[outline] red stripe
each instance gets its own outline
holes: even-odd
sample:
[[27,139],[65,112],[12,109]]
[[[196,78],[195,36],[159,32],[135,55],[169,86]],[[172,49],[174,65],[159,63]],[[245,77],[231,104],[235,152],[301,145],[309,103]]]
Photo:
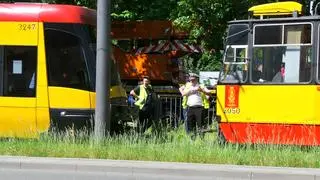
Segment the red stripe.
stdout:
[[188,50],[188,52],[194,52],[190,47],[189,45],[184,44],[185,48],[189,49]]
[[157,45],[154,50],[156,52],[161,52],[162,47],[163,49],[164,43],[161,43]]
[[170,49],[171,51],[170,46],[170,42],[166,42],[165,46],[160,50],[165,51],[166,51],[167,47],[169,51]]
[[175,40],[171,42],[169,41],[155,45],[151,45],[146,47],[140,48],[138,49],[137,53],[144,53],[157,52],[172,51],[176,50],[178,51],[189,52],[194,53],[194,52],[198,53],[203,51],[198,47],[200,46],[192,45],[193,48],[189,45],[179,41],[180,40]]
[[139,53],[144,54],[147,52],[147,48],[149,47],[144,47],[142,49],[141,47],[141,52]]
[[136,51],[136,55],[139,54],[141,54],[143,50],[143,48],[138,48]]
[[253,143],[260,144],[258,143],[269,144],[277,144],[300,145],[306,145],[310,146],[315,145],[320,145],[320,125],[297,125],[269,124],[247,123],[220,123],[219,126],[221,130],[227,141],[227,142],[244,144],[245,143]]
[[176,41],[176,40],[171,43],[173,47],[174,50],[182,51],[182,49],[181,49]]
[[187,52],[194,52],[192,50],[189,46],[189,45],[180,41],[178,41],[180,45],[187,49],[186,53]]
[[35,22],[45,22],[68,23],[79,23],[95,25],[96,23],[96,11],[91,9],[84,8],[84,7],[68,5],[55,5],[51,4],[31,3],[12,4],[4,3],[0,3],[0,21],[12,21]]
[[177,42],[176,41],[176,40],[172,42],[172,46],[177,50],[181,50]]
[[155,52],[156,48],[157,50],[158,45],[152,45],[152,47],[150,51],[148,52]]
[[175,40],[174,43],[179,50],[182,51],[187,51],[184,49],[184,45],[182,44],[177,40]]

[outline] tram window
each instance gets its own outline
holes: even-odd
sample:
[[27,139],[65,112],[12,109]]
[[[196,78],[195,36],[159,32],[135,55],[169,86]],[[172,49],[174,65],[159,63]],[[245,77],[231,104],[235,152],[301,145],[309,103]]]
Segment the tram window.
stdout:
[[229,46],[226,51],[226,55],[224,61],[224,66],[223,70],[220,75],[220,81],[223,82],[234,83],[241,82],[245,82],[247,78],[247,66],[246,51],[247,47],[245,46]]
[[246,59],[246,49],[244,48],[236,48],[235,52],[236,56],[235,55],[236,59],[236,62],[245,62],[246,61],[245,57]]
[[284,28],[284,43],[287,44],[311,44],[311,25],[309,24],[301,24],[297,25],[285,25]]
[[227,49],[226,54],[225,62],[234,62],[234,49],[230,47],[230,48]]
[[226,55],[225,62],[245,62],[246,60],[246,48],[233,48],[229,47],[226,51]]
[[45,31],[46,55],[47,59],[48,71],[48,81],[50,86],[67,87],[69,88],[82,89],[86,90],[89,89],[88,76],[87,68],[83,51],[80,38],[69,33],[50,29]]
[[248,43],[248,36],[249,28],[247,24],[232,24],[234,25],[230,25],[229,28],[227,40],[226,44],[239,45],[247,45]]
[[220,74],[219,79],[222,82],[235,83],[244,82],[246,81],[247,73],[247,65],[245,64],[234,64],[230,63],[232,64],[223,64],[223,69]]
[[291,45],[289,46],[267,47],[258,47],[254,48],[253,66],[252,73],[252,80],[255,82],[272,83],[276,84],[281,83],[292,83],[309,82],[311,77],[311,46],[295,46]]
[[3,79],[4,77],[3,85],[4,89],[3,90],[3,96],[20,97],[35,97],[36,93],[36,75],[37,53],[37,47],[33,46],[4,46],[4,70]]
[[282,44],[282,26],[278,25],[274,26],[256,26],[255,28],[254,43],[255,45],[270,44]]

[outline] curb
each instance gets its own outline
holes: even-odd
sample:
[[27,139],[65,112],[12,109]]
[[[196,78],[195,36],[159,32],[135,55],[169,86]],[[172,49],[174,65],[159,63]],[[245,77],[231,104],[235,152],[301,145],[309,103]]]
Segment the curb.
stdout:
[[134,176],[136,174],[155,174],[180,176],[209,177],[220,177],[227,178],[234,177],[242,179],[274,179],[272,180],[281,179],[289,179],[320,180],[320,169],[310,168],[293,168],[273,167],[251,166],[221,165],[185,163],[158,162],[152,161],[138,161],[116,160],[85,159],[79,158],[47,158],[39,157],[7,156],[0,156],[0,168],[5,169],[21,169],[26,170],[30,169],[37,170],[56,170],[78,172],[90,172],[117,173],[130,174]]

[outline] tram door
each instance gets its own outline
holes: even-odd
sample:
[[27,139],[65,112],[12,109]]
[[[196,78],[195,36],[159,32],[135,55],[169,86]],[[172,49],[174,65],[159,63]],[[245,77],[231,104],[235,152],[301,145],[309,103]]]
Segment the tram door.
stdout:
[[36,78],[37,60],[38,28],[38,23],[26,22],[21,23],[19,22],[0,22],[0,100],[0,136],[11,137],[15,136],[18,137],[26,137],[32,135],[36,130]]

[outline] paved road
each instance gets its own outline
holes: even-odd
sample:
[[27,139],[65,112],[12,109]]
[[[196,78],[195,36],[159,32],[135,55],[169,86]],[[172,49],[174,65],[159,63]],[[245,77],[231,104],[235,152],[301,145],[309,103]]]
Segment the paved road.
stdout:
[[0,157],[0,179],[7,180],[66,180],[131,180],[135,179],[148,180],[196,180],[236,180],[240,179],[249,180],[305,180],[320,180],[320,169],[296,168],[257,167],[249,166],[217,165],[194,164],[186,163],[170,163],[154,162],[132,161],[101,160],[85,159],[49,158],[9,157]]

